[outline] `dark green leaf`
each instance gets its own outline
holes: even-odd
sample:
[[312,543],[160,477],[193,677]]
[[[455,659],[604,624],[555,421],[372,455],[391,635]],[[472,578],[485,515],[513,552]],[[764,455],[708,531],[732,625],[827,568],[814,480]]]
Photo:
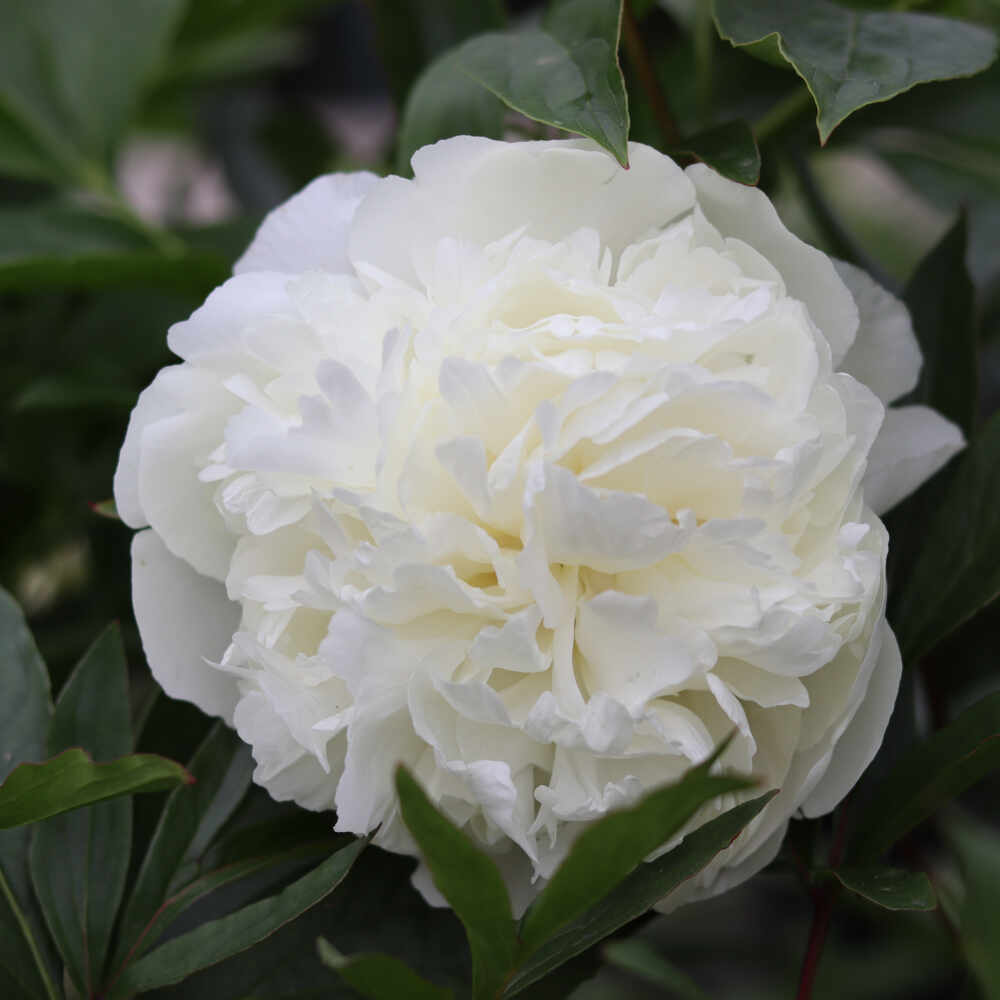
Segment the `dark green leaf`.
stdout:
[[130,388],[117,384],[108,384],[73,376],[43,375],[30,383],[14,397],[10,404],[12,412],[71,410],[90,408],[104,409],[117,408],[128,411],[136,402],[136,392]]
[[[198,858],[244,796],[250,784],[253,764],[248,749],[230,729],[221,723],[216,723],[190,762],[189,767],[196,781],[193,788],[175,790],[165,805],[128,902],[121,925],[116,966],[130,953],[170,893],[172,885],[185,862]],[[143,943],[146,949],[152,942],[146,934]]]
[[[4,695],[0,702],[0,779],[5,778],[21,762],[42,759],[45,755],[45,738],[52,709],[48,673],[18,605],[8,593],[0,587],[0,685]],[[0,832],[0,881],[5,891],[0,899],[0,969],[10,980],[9,988],[17,998],[46,996],[46,979],[49,973],[39,952],[41,937],[38,916],[31,893],[28,869],[28,830],[19,829]]]
[[128,4],[107,0],[5,0],[0,41],[0,170],[21,175],[86,183],[95,172],[100,175],[109,163],[113,147],[129,124],[142,93],[166,53],[166,47],[184,5],[183,0],[129,0]]
[[803,78],[817,105],[817,127],[823,144],[837,125],[859,108],[894,97],[919,83],[974,75],[989,65],[996,56],[996,37],[991,30],[965,22],[913,12],[857,10],[824,0],[802,3],[797,0],[714,0],[715,19],[721,36],[735,45],[744,46],[764,41],[776,43],[781,54]]
[[344,956],[324,939],[320,938],[317,946],[321,960],[336,971],[358,993],[373,1000],[397,1000],[404,997],[408,1000],[448,1000],[453,994],[426,981],[397,959],[387,955],[371,954]]
[[251,904],[225,917],[207,923],[166,943],[128,967],[113,985],[109,998],[116,998],[177,983],[196,972],[245,951],[266,938],[324,898],[339,885],[366,844],[367,840],[359,839],[334,854],[319,866],[272,897]]
[[147,236],[121,221],[57,201],[37,205],[0,209],[0,290],[58,286],[96,287],[142,280],[173,287],[210,287],[228,277],[228,262],[218,253],[180,248],[176,253],[166,254],[154,248]]
[[437,887],[465,926],[473,959],[473,981],[475,996],[492,997],[512,966],[517,948],[516,929],[505,884],[494,862],[474,844],[468,836],[437,810],[416,781],[403,766],[396,771],[396,784],[403,819],[416,841]]
[[189,784],[194,780],[181,765],[160,756],[144,754],[129,755],[104,764],[95,763],[84,750],[69,749],[41,764],[25,763],[17,767],[0,787],[0,830],[37,822],[56,815],[124,795],[168,790],[180,784]]
[[[37,825],[29,856],[32,880],[48,926],[75,985],[89,996],[98,990],[128,867],[132,818],[131,800],[123,798],[56,816]],[[126,756],[132,748],[125,658],[118,625],[112,625],[94,642],[63,687],[56,704],[48,736],[48,751],[51,756],[73,747],[81,747],[100,763]]]
[[512,978],[504,996],[513,996],[572,958],[640,916],[686,881],[706,867],[718,853],[730,844],[777,793],[771,792],[737,806],[688,834],[677,847],[653,861],[641,864],[594,907],[554,936],[521,966]]
[[669,150],[670,155],[692,157],[706,164],[723,176],[746,185],[754,185],[759,181],[761,163],[759,150],[750,127],[745,121],[737,120],[705,130],[687,138],[675,149]]
[[587,828],[575,842],[569,854],[524,916],[521,929],[521,954],[527,955],[536,950],[566,924],[582,915],[601,900],[649,855],[678,832],[704,804],[721,795],[746,790],[754,785],[755,781],[742,777],[710,774],[710,770],[725,747],[725,743],[708,760],[690,769],[678,782],[649,794],[634,806],[608,815]]
[[925,873],[878,866],[846,867],[820,873],[826,876],[835,878],[848,890],[888,910],[933,910],[937,904],[933,886]]
[[849,853],[849,859],[863,861],[880,856],[909,831],[954,797],[1000,766],[1000,693],[983,699],[960,715],[952,723],[912,749],[873,793],[872,803],[858,820]]
[[559,0],[551,8],[544,29],[484,34],[471,39],[455,50],[454,59],[465,74],[501,99],[506,105],[532,119],[594,139],[627,167],[629,122],[627,98],[618,58],[621,11],[620,0]]
[[664,990],[668,996],[689,1000],[707,1000],[707,996],[689,976],[662,956],[646,941],[639,937],[609,943],[604,949],[604,956],[608,962]]
[[976,366],[977,336],[974,318],[974,288],[966,266],[967,222],[963,211],[943,238],[922,261],[907,285],[903,296],[912,316],[914,328],[923,356],[920,379],[911,401],[927,404],[958,424],[968,437],[972,436],[977,409],[977,375]]
[[912,571],[902,580],[893,621],[905,663],[912,663],[1000,594],[1000,464],[1000,413],[996,413],[958,458],[953,474],[936,509],[930,513]]
[[458,52],[450,52],[430,64],[411,89],[404,108],[397,143],[397,171],[403,175],[410,173],[410,159],[415,151],[425,145],[460,134],[477,135],[498,139],[502,137],[504,106],[500,99],[487,89],[471,83],[458,62]]

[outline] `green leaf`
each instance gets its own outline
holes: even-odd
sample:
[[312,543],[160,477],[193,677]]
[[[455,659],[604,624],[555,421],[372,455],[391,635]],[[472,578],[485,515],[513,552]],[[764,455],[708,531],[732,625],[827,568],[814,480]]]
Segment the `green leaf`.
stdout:
[[953,225],[941,240],[921,262],[906,287],[903,298],[910,311],[923,358],[920,380],[910,401],[927,404],[958,424],[968,437],[972,437],[977,410],[977,334],[974,316],[974,288],[966,266],[967,224],[965,213],[961,212]]
[[137,393],[130,388],[118,384],[102,382],[84,377],[47,374],[33,380],[14,396],[10,403],[11,412],[75,410],[88,408],[103,409],[119,408],[128,411],[135,405]]
[[[47,924],[76,987],[88,996],[98,991],[115,918],[127,874],[131,841],[132,811],[130,799],[122,798],[46,819],[36,827],[30,854],[31,878]],[[129,755],[132,748],[125,656],[117,624],[108,627],[87,651],[63,687],[56,704],[48,736],[48,753],[53,756],[71,747],[81,747],[100,763]]]
[[937,904],[936,895],[929,879],[924,872],[914,872],[896,868],[877,866],[844,867],[819,873],[824,876],[834,878],[850,891],[879,906],[889,910],[912,910],[925,911],[934,909]]
[[612,813],[587,828],[575,842],[570,852],[523,918],[521,929],[521,953],[526,956],[538,948],[563,926],[580,916],[602,899],[650,854],[676,834],[704,804],[723,794],[738,792],[753,787],[755,781],[742,777],[709,774],[727,744],[723,744],[710,758],[689,770],[678,782],[647,795],[635,806]]
[[872,803],[859,819],[853,835],[848,857],[853,863],[877,858],[907,833],[947,802],[1000,766],[1000,694],[992,694],[959,715],[952,723],[912,749],[873,792]]
[[[45,755],[45,738],[52,710],[48,673],[18,605],[6,591],[0,588],[0,687],[4,691],[0,703],[0,779],[5,779],[12,770],[25,761],[42,759]],[[28,830],[17,829],[0,832],[0,959],[0,969],[9,981],[7,987],[14,997],[54,996],[54,991],[41,949],[40,921],[31,892],[28,868]]]
[[1000,594],[1000,495],[1000,412],[993,416],[957,460],[954,471],[935,510],[931,511],[911,573],[902,579],[893,622],[905,662],[911,664]]
[[802,3],[797,0],[714,0],[714,14],[720,35],[734,45],[745,46],[761,42],[773,43],[805,82],[817,105],[817,125],[821,142],[825,143],[834,129],[853,112],[866,105],[887,100],[923,82],[970,76],[986,68],[996,56],[996,37],[990,29],[956,20],[912,12],[856,10],[825,0]]
[[324,964],[337,971],[344,981],[360,994],[373,1000],[397,1000],[404,997],[408,1000],[447,1000],[453,996],[451,991],[436,986],[423,979],[402,962],[390,956],[378,954],[367,954],[344,956],[324,939],[320,938],[317,944],[319,955]]
[[504,104],[498,97],[483,87],[472,85],[458,62],[459,53],[453,50],[431,63],[416,81],[406,100],[397,141],[397,172],[403,175],[410,173],[410,159],[417,149],[445,138],[465,134],[500,139],[503,132]]
[[110,498],[102,501],[95,502],[90,505],[93,512],[100,517],[115,521],[121,521],[114,499]]
[[195,780],[181,765],[160,756],[148,754],[132,754],[104,764],[95,763],[84,750],[70,749],[40,764],[24,763],[17,767],[0,787],[0,830],[37,822],[56,815],[124,795],[169,790],[180,784],[190,784]]
[[0,171],[26,176],[88,184],[96,173],[99,177],[110,163],[113,148],[129,124],[151,76],[161,64],[178,17],[185,5],[182,0],[44,0],[6,0],[0,43]]
[[220,253],[183,248],[169,255],[153,248],[149,236],[124,222],[56,200],[26,207],[0,207],[0,290],[58,286],[99,287],[142,280],[164,286],[201,289],[223,281],[228,276],[229,264]]
[[216,722],[190,762],[189,768],[195,780],[194,788],[175,790],[167,800],[139,872],[122,920],[115,967],[120,965],[142,937],[144,950],[153,942],[146,930],[156,917],[161,928],[166,926],[159,911],[169,895],[183,866],[200,857],[216,834],[243,798],[251,782],[253,762],[248,749],[230,728]]
[[513,964],[517,948],[516,930],[506,886],[494,862],[434,806],[417,782],[401,765],[396,771],[396,785],[403,819],[416,841],[438,889],[449,903],[465,927],[473,959],[473,989],[475,997],[493,997]]
[[749,125],[744,120],[735,120],[703,131],[687,138],[676,148],[668,151],[672,157],[692,157],[704,163],[726,178],[748,185],[756,185],[759,179],[761,164],[760,153]]
[[721,850],[726,849],[777,793],[772,791],[735,807],[688,834],[676,848],[654,860],[640,865],[595,906],[555,935],[523,964],[512,977],[504,996],[513,996],[596,943],[602,940],[644,913],[683,883],[703,870]]
[[468,77],[482,85],[511,108],[536,121],[592,138],[627,167],[629,118],[626,92],[618,58],[621,12],[621,0],[559,0],[551,8],[543,28],[517,32],[489,33],[471,39],[455,50],[455,62]]
[[609,943],[604,949],[605,959],[610,963],[666,991],[668,995],[683,1000],[707,1000],[707,996],[688,975],[667,960],[646,941],[639,937]]
[[162,945],[127,968],[112,986],[108,995],[110,1000],[174,984],[197,972],[249,949],[322,900],[339,885],[368,842],[360,838],[338,851],[317,867],[275,895],[247,906],[229,915],[205,924]]

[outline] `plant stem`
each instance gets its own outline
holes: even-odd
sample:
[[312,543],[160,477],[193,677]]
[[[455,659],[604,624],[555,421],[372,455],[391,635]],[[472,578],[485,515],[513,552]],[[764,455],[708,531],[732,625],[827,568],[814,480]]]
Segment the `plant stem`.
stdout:
[[650,105],[667,149],[678,147],[680,141],[680,133],[675,119],[643,41],[629,0],[624,0],[622,7],[622,36],[628,56]]
[[58,1000],[58,995],[33,935],[30,926],[11,889],[1,868],[0,870],[0,891],[14,916],[23,937],[33,958],[49,1000]]
[[799,87],[794,91],[780,100],[755,122],[753,126],[753,131],[758,143],[762,143],[780,131],[802,114],[808,110],[812,104],[812,96],[805,87]]

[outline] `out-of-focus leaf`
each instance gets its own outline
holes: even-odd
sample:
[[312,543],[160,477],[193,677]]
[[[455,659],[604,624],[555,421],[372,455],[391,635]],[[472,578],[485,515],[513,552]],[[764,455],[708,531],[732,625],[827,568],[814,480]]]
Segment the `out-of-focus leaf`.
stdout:
[[114,500],[109,498],[109,499],[92,503],[91,506],[92,511],[99,516],[110,520],[119,521],[121,520],[116,507]]
[[[47,819],[36,828],[29,855],[32,880],[48,926],[75,986],[89,996],[99,991],[108,947],[128,868],[131,839],[132,812],[130,799],[121,798]],[[132,748],[127,681],[127,668],[119,629],[116,624],[108,627],[87,651],[63,687],[56,704],[48,736],[48,753],[53,756],[71,747],[81,747],[100,763],[129,755]]]
[[190,784],[194,779],[180,764],[155,755],[135,754],[102,764],[95,763],[85,751],[75,748],[64,751],[41,764],[23,763],[14,770],[0,787],[0,830],[37,822],[56,815],[124,795],[161,791],[173,788],[179,784]]
[[167,800],[133,888],[122,921],[115,967],[134,951],[141,936],[145,951],[153,941],[144,932],[165,902],[183,865],[190,859],[198,858],[246,793],[251,781],[252,759],[247,748],[230,729],[220,722],[213,727],[188,765],[196,783],[193,788],[176,790]]
[[993,416],[957,460],[953,474],[936,509],[929,514],[912,571],[898,581],[900,589],[893,622],[905,662],[913,662],[1000,594],[1000,463],[1000,412]]
[[989,29],[965,22],[912,12],[857,10],[824,0],[801,3],[796,0],[714,0],[715,19],[721,36],[737,46],[775,41],[782,56],[792,65],[805,82],[817,105],[817,127],[823,144],[837,125],[859,108],[891,98],[922,82],[970,76],[986,68],[996,56],[996,36]]
[[706,164],[723,176],[746,185],[754,185],[759,181],[761,162],[759,150],[750,127],[745,121],[736,120],[705,130],[687,138],[676,148],[669,151],[672,156],[690,156]]
[[396,784],[403,819],[416,841],[437,887],[465,926],[473,959],[473,990],[476,997],[493,997],[513,964],[517,948],[517,937],[508,894],[502,877],[494,862],[434,806],[417,782],[401,765],[396,772]]
[[602,899],[650,854],[676,834],[704,804],[724,794],[739,792],[753,787],[755,781],[743,777],[711,774],[710,770],[726,747],[724,743],[710,758],[689,770],[677,783],[651,793],[634,806],[608,815],[587,828],[574,843],[570,852],[523,918],[521,929],[521,953],[526,956],[541,946],[562,927],[583,914]]
[[880,866],[844,867],[820,873],[838,881],[847,889],[859,896],[888,910],[912,910],[925,911],[935,909],[937,902],[933,886],[925,873]]
[[429,983],[397,959],[387,955],[371,954],[344,956],[324,939],[320,938],[317,945],[321,960],[328,966],[336,971],[358,993],[373,1000],[396,1000],[404,997],[408,1000],[447,1000],[453,996],[452,992]]
[[38,205],[0,209],[0,290],[58,286],[81,287],[98,287],[141,280],[171,287],[208,287],[226,279],[230,264],[221,255],[208,251],[184,249],[174,254],[166,254],[154,248],[147,237],[123,222],[58,201]]
[[85,408],[131,408],[136,402],[136,392],[116,384],[103,384],[69,376],[43,375],[27,385],[11,402],[11,408],[16,412],[33,411],[73,410]]
[[621,11],[620,0],[557,0],[550,10],[543,29],[490,33],[474,37],[453,51],[455,63],[470,80],[479,83],[508,106],[534,120],[594,139],[626,166],[629,122],[627,98],[618,58]]
[[1000,693],[983,699],[959,715],[952,723],[912,749],[873,793],[871,803],[859,818],[852,839],[848,855],[851,863],[863,862],[877,857],[945,803],[1000,766]]
[[319,902],[339,885],[366,844],[367,840],[359,839],[338,851],[316,868],[275,895],[247,906],[225,917],[212,921],[169,941],[129,966],[113,984],[108,994],[109,1000],[113,1000],[180,982],[188,976],[249,949]]
[[397,172],[405,176],[410,170],[410,159],[415,151],[425,145],[456,135],[467,134],[499,139],[503,130],[504,105],[500,99],[488,90],[471,82],[458,63],[458,52],[450,52],[430,64],[411,89],[403,113],[397,141]]
[[688,975],[661,955],[646,941],[640,938],[632,938],[610,943],[603,949],[606,960],[612,964],[665,990],[665,995],[682,1000],[707,1000],[707,996]]
[[972,436],[977,409],[977,375],[976,366],[977,336],[974,315],[974,288],[966,266],[967,228],[966,218],[963,211],[943,238],[923,260],[906,286],[904,300],[909,308],[923,357],[920,379],[912,401],[925,403],[957,423],[968,437]]
[[688,834],[677,847],[653,861],[642,863],[596,905],[549,940],[520,966],[510,981],[503,996],[513,996],[583,951],[646,912],[685,881],[704,869],[719,852],[728,846],[777,793],[770,792],[735,807]]
[[[23,762],[45,757],[45,738],[52,710],[48,673],[18,605],[6,591],[0,588],[0,683],[4,692],[0,704],[0,780]],[[39,950],[41,937],[38,918],[31,893],[28,869],[28,830],[17,829],[0,832],[0,877],[8,889],[0,897],[0,974],[5,974],[8,989],[15,998],[52,995],[44,980],[50,976]]]
[[130,121],[141,96],[166,53],[167,46],[184,5],[183,0],[129,0],[128,4],[109,0],[5,0],[0,38],[0,170],[24,176],[88,183],[93,174],[101,175],[110,161],[112,149]]

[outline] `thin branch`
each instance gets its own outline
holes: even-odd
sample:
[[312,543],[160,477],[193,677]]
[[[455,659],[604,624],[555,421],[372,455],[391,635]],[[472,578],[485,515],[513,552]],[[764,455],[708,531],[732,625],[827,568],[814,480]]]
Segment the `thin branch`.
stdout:
[[635,71],[641,86],[646,95],[667,149],[678,147],[681,140],[680,132],[665,93],[662,88],[644,43],[629,0],[624,0],[622,8],[622,36],[629,60]]

